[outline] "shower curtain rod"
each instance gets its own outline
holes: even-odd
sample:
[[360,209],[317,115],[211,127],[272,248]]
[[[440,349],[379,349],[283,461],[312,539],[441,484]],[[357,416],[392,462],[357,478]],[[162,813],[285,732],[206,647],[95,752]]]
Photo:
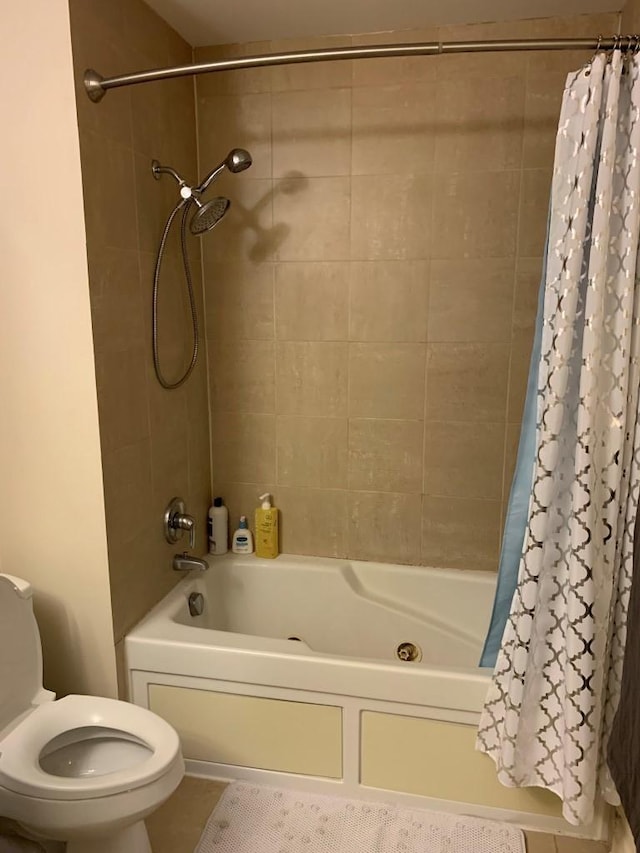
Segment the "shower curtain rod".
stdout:
[[462,53],[540,50],[590,50],[637,49],[640,44],[640,37],[635,35],[626,36],[616,35],[607,38],[498,40],[396,44],[334,48],[261,55],[167,67],[109,77],[104,77],[92,69],[87,69],[84,76],[84,84],[89,98],[95,102],[99,102],[109,89],[142,83],[193,75],[229,70],[302,63],[354,59]]

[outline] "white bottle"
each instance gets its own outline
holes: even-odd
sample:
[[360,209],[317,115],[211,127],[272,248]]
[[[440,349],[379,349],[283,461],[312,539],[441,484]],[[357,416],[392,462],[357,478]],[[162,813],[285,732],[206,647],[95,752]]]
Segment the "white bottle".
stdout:
[[228,511],[221,497],[216,497],[208,513],[208,532],[209,554],[216,555],[221,555],[227,553],[228,549]]
[[238,529],[234,533],[232,543],[232,549],[233,553],[253,553],[253,537],[251,531],[249,530],[246,516],[241,516]]

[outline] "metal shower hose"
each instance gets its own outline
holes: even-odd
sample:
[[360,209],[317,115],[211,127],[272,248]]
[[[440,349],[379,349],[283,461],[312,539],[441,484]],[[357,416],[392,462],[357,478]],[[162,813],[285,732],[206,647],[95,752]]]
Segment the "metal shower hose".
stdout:
[[[162,387],[169,390],[177,389],[188,379],[196,364],[199,346],[199,335],[198,320],[189,261],[186,243],[186,220],[191,201],[182,199],[171,212],[165,224],[157,255],[154,276],[152,306],[152,335],[154,368],[157,379]],[[192,321],[193,339],[193,349],[190,363],[182,377],[174,382],[167,381],[162,374],[159,361],[158,344],[158,297],[160,270],[166,243],[174,218],[180,209],[183,209],[180,232],[183,265],[189,298]]]

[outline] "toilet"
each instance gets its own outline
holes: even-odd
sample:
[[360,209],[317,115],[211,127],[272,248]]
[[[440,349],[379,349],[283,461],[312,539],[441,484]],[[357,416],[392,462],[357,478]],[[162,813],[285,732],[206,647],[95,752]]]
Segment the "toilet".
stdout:
[[34,836],[67,842],[66,853],[152,853],[143,819],[173,793],[185,773],[178,735],[168,723],[146,709],[121,701],[91,696],[71,695],[55,701],[55,695],[42,687],[42,654],[38,627],[33,613],[32,588],[26,580],[0,573],[0,816],[12,819]]

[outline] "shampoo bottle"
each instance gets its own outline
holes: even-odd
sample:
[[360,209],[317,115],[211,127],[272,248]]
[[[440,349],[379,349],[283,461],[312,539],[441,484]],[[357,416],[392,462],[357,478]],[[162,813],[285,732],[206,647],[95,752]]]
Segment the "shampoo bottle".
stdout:
[[216,497],[208,512],[208,532],[209,554],[216,555],[221,555],[227,553],[228,549],[228,511],[221,497]]
[[262,502],[261,507],[256,509],[255,516],[256,556],[264,558],[274,558],[278,556],[278,512],[277,508],[272,506],[269,493],[259,496]]
[[253,553],[253,539],[251,531],[249,530],[246,516],[241,516],[238,529],[234,533],[232,543],[232,553]]

